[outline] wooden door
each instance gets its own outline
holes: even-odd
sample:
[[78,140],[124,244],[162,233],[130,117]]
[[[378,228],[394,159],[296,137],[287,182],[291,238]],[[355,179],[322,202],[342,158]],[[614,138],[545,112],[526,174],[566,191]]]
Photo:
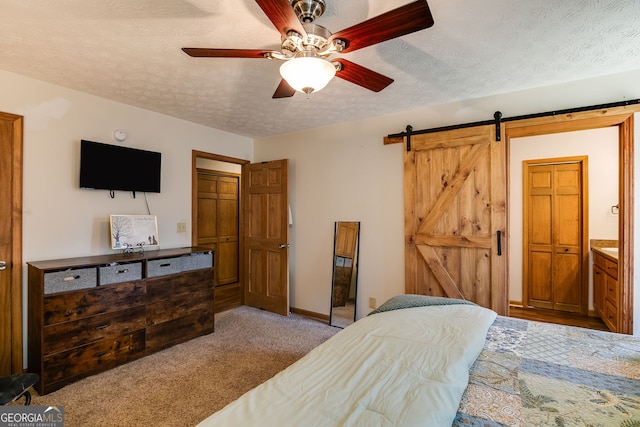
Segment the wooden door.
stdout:
[[23,368],[22,351],[22,281],[21,277],[22,263],[21,251],[22,174],[22,117],[4,113],[0,114],[0,259],[4,264],[0,266],[0,377],[22,372]]
[[242,294],[239,271],[239,203],[240,175],[203,169],[197,169],[197,210],[195,234],[196,238],[194,244],[198,246],[210,248],[215,251],[215,311],[220,312],[241,304]]
[[496,310],[500,314],[507,315],[508,299],[506,284],[505,194],[505,178],[504,143],[496,141],[495,126],[490,125],[416,135],[411,136],[411,151],[405,152],[405,285],[407,293],[462,298]]
[[289,312],[288,256],[289,252],[288,219],[288,159],[255,164],[243,165],[243,188],[242,192],[243,206],[243,225],[245,242],[243,259],[247,273],[245,275],[245,304],[287,316]]
[[526,306],[586,314],[587,304],[586,257],[584,246],[586,206],[583,188],[586,179],[585,158],[573,158],[532,161],[525,162],[524,175],[524,234],[523,238],[524,246],[523,274],[525,302]]

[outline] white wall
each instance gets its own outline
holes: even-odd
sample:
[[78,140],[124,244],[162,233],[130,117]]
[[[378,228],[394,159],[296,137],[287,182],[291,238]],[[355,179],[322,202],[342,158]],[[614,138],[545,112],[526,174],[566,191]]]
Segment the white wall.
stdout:
[[[589,130],[519,138],[511,138],[510,143],[510,166],[509,175],[510,185],[509,234],[510,238],[509,253],[510,266],[509,277],[510,301],[522,303],[523,299],[522,279],[523,257],[523,161],[527,160],[577,156],[588,156],[588,199],[589,203],[588,222],[589,239],[618,240],[618,215],[612,214],[610,207],[618,204],[618,127],[611,127]],[[592,273],[589,268],[589,309],[593,310]],[[584,244],[589,245],[588,241]]]
[[[252,159],[253,143],[251,139],[227,133],[163,115],[5,72],[0,72],[0,111],[23,115],[25,124],[24,141],[23,259],[27,261],[110,253],[108,225],[109,214],[146,214],[147,210],[143,194],[137,193],[135,200],[129,192],[116,192],[116,198],[110,199],[108,191],[80,189],[78,184],[80,138],[89,140],[162,152],[161,193],[148,193],[147,199],[151,213],[158,216],[159,238],[161,247],[178,247],[191,245],[191,231],[176,233],[177,222],[191,223],[191,153],[193,149],[247,159]],[[129,136],[123,144],[114,140],[112,134],[115,129],[125,129]],[[116,169],[113,173],[127,173]]]
[[[384,146],[382,140],[385,135],[402,132],[409,123],[415,130],[492,119],[494,112],[499,110],[506,117],[640,98],[640,70],[621,74],[437,106],[410,110],[402,113],[257,139],[254,146],[255,162],[289,157],[291,164],[291,203],[294,221],[291,231],[291,306],[325,314],[329,312],[333,229],[333,222],[339,220],[356,220],[362,223],[357,313],[359,318],[369,312],[368,297],[376,297],[379,304],[391,296],[404,292],[403,148],[400,144]],[[636,299],[640,289],[636,284]]]
[[[80,139],[84,139],[162,152],[161,194],[147,194],[147,199],[151,213],[158,216],[159,241],[162,248],[189,246],[191,242],[190,228],[180,234],[175,229],[178,222],[191,223],[191,170],[193,149],[251,160],[253,153],[253,140],[93,96],[10,73],[0,71],[0,111],[24,116],[23,229],[23,261],[31,261],[110,253],[108,219],[110,214],[147,214],[143,193],[134,198],[128,192],[116,192],[116,198],[110,199],[108,191],[79,189],[79,155]],[[124,143],[118,143],[111,137],[114,129],[125,129],[130,135]],[[26,319],[26,266],[23,266],[24,278],[24,318]],[[26,346],[26,320],[24,329]]]

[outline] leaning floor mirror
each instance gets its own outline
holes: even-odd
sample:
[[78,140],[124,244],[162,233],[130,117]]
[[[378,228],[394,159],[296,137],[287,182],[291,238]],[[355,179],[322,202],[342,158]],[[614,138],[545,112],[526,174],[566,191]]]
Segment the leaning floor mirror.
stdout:
[[343,328],[353,323],[356,318],[356,307],[358,264],[359,242],[360,222],[345,222],[341,221],[335,223],[332,285],[330,319],[329,325]]

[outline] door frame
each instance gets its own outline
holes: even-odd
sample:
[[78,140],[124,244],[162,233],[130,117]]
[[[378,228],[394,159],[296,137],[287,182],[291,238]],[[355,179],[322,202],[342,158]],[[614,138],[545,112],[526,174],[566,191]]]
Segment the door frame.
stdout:
[[23,138],[24,120],[23,116],[0,112],[0,120],[11,123],[12,129],[12,136],[10,158],[12,171],[11,196],[11,205],[12,209],[11,220],[11,261],[7,273],[11,275],[10,282],[9,296],[10,312],[9,316],[10,322],[10,343],[11,347],[10,366],[11,373],[23,373],[23,353],[22,300],[22,227],[23,187]]
[[633,288],[634,258],[633,254],[634,242],[633,236],[634,224],[634,197],[633,193],[634,187],[633,178],[634,174],[633,117],[638,108],[621,106],[607,109],[596,109],[587,111],[553,115],[503,122],[505,130],[506,158],[507,206],[509,206],[510,182],[509,162],[510,158],[510,139],[523,137],[601,128],[614,126],[618,127],[619,159],[618,163],[619,179],[619,200],[620,204],[619,215],[618,238],[620,243],[619,254],[620,261],[618,270],[620,299],[618,326],[618,333],[633,334]]
[[[580,259],[583,261],[580,264],[581,278],[580,289],[581,293],[580,304],[580,314],[587,314],[589,294],[588,235],[589,226],[588,209],[589,204],[588,199],[588,158],[585,156],[570,156],[561,158],[532,159],[524,161],[523,170],[523,194],[528,194],[528,168],[532,166],[565,164],[568,163],[575,163],[580,164],[581,178],[581,203],[580,207],[582,220],[580,233],[582,242],[581,247]],[[531,220],[527,209],[523,208],[523,252],[523,273],[522,277],[523,283],[522,291],[523,299],[523,303],[525,307],[529,306],[530,299],[528,282],[529,264],[528,248],[529,240],[528,221]]]
[[[249,160],[237,158],[211,153],[196,150],[192,150],[192,194],[191,199],[192,203],[191,210],[192,214],[191,223],[191,244],[197,240],[197,215],[198,193],[198,171],[196,165],[198,158],[223,162],[241,165],[250,164]],[[245,263],[243,255],[244,244],[242,236],[244,235],[243,220],[243,206],[241,194],[239,194],[239,211],[238,215],[239,227],[239,281],[241,289],[244,289],[245,283]],[[239,186],[239,192],[242,192],[242,176],[240,176]],[[244,290],[241,294],[241,303],[243,303],[244,297]]]

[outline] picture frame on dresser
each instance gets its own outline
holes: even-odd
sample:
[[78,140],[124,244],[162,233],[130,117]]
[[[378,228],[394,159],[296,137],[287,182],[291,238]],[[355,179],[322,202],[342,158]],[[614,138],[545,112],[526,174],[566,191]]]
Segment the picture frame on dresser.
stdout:
[[109,219],[109,227],[110,233],[111,249],[116,250],[132,248],[159,248],[157,221],[156,215],[128,215],[112,214]]

